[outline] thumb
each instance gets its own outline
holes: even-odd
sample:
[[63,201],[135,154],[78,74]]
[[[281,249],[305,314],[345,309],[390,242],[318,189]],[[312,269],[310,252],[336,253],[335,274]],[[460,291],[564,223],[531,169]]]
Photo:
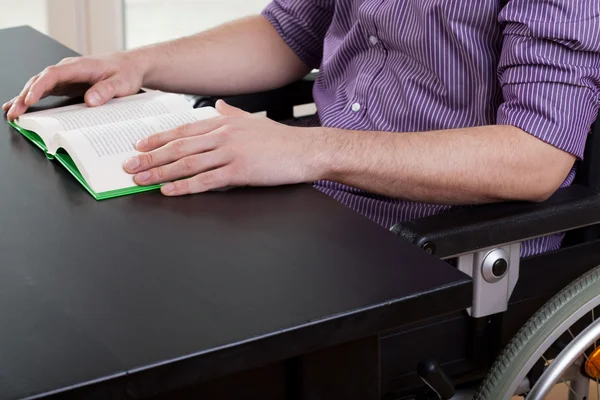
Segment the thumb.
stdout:
[[218,112],[223,115],[230,116],[239,116],[248,115],[249,113],[238,108],[232,106],[228,104],[224,101],[219,99],[216,103],[215,107]]
[[127,85],[119,79],[115,77],[112,77],[101,81],[92,86],[85,94],[84,99],[88,106],[99,106],[114,98],[129,95],[131,91]]

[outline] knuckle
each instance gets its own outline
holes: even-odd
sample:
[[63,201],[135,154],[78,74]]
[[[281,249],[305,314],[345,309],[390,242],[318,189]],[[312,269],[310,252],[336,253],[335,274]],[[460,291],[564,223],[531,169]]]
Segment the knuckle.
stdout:
[[158,133],[148,137],[148,143],[149,145],[154,147],[158,146],[161,142],[163,135],[162,133]]
[[182,166],[183,170],[187,172],[191,172],[195,170],[197,163],[195,157],[186,157],[182,159]]
[[29,87],[39,78],[39,74],[30,78],[27,82],[25,86],[25,87]]
[[163,180],[166,176],[166,172],[164,167],[159,167],[154,170],[154,174],[158,180]]
[[220,170],[216,170],[207,172],[198,176],[201,186],[207,189],[218,188],[223,187],[228,185],[226,177],[221,168]]
[[106,80],[103,85],[105,90],[110,93],[113,94],[118,91],[118,86],[115,80]]
[[177,139],[173,141],[172,141],[170,145],[172,148],[173,152],[177,154],[181,154],[184,152],[185,142],[183,139]]
[[154,165],[154,161],[155,157],[153,153],[146,153],[139,156],[140,165],[143,167],[151,166]]
[[73,57],[66,57],[64,58],[58,63],[59,65],[62,64],[69,63],[76,59]]
[[229,141],[234,133],[234,128],[230,125],[225,125],[221,131],[219,136],[223,143]]
[[[229,165],[227,169],[228,171],[228,177],[240,177],[244,176],[243,166],[242,168],[243,163],[238,162],[234,162]],[[227,184],[231,184],[231,179],[227,179]]]
[[188,180],[180,180],[175,182],[174,183],[175,189],[177,193],[185,194],[189,193],[190,189],[190,186]]
[[214,175],[212,172],[209,172],[202,174],[199,176],[199,180],[202,186],[207,187],[211,185],[214,181]]
[[111,80],[110,83],[111,86],[114,91],[118,91],[120,88],[124,86],[124,82],[122,79],[118,78],[115,78]]
[[56,65],[54,65],[47,67],[44,71],[44,73],[46,76],[55,74],[58,68]]
[[239,164],[234,162],[229,165],[228,168],[230,172],[233,176],[239,176],[240,168],[239,169]]
[[38,79],[34,82],[32,86],[40,86],[48,83],[55,79],[56,74],[57,76],[56,70],[54,66],[52,66],[47,68],[40,73],[39,79]]
[[174,134],[175,132],[175,137],[180,138],[185,137],[189,128],[188,127],[189,125],[185,124],[187,125],[183,125],[176,128]]
[[17,96],[13,101],[13,103],[18,104],[23,104],[24,102],[28,92],[26,90],[25,92]]
[[231,169],[229,168],[222,168],[218,170],[217,169],[218,173],[217,177],[219,185],[222,187],[230,185],[232,182],[232,178]]

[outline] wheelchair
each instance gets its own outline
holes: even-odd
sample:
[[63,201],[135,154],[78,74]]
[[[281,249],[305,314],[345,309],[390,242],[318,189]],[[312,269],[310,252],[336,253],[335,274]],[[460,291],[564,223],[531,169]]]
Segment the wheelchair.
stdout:
[[[528,400],[544,399],[556,385],[562,386],[569,400],[589,398],[592,390],[600,397],[600,115],[587,139],[584,161],[578,162],[576,180],[570,187],[560,189],[547,201],[540,203],[514,202],[454,208],[444,213],[392,226],[391,231],[427,252],[450,263],[473,278],[472,308],[452,315],[432,315],[427,320],[380,335],[381,399],[386,400],[415,399],[456,399],[501,400],[519,396]],[[223,98],[230,104],[250,112],[265,112],[269,118],[279,121],[294,121],[294,106],[312,103],[312,88],[316,74],[310,74],[300,81],[273,91]],[[525,240],[564,232],[565,236],[560,250],[520,259],[520,246]],[[214,105],[216,97],[197,96],[193,99],[196,107]]]

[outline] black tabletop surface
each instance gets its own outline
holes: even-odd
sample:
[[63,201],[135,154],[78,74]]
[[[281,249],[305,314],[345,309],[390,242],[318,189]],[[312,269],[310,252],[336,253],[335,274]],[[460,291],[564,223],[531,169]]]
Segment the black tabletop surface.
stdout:
[[[90,387],[100,390],[115,378],[126,375],[129,386],[167,384],[156,377],[159,370],[178,378],[169,384],[173,387],[186,384],[186,369],[194,368],[193,379],[206,379],[349,340],[434,314],[457,310],[469,305],[470,279],[307,185],[266,189],[245,189],[168,199],[155,192],[97,202],[64,170],[1,120],[0,129],[0,399],[21,398]],[[0,29],[0,103],[7,100],[20,90],[27,79],[48,65],[75,54],[31,28]],[[48,99],[42,106],[56,105],[57,99]]]

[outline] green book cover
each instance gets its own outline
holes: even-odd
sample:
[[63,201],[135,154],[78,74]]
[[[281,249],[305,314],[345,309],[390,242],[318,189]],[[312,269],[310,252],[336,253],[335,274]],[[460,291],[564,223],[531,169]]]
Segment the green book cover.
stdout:
[[45,155],[50,159],[55,159],[67,169],[96,200],[101,200],[123,196],[138,193],[159,189],[162,185],[136,186],[115,190],[97,193],[91,187],[87,182],[68,153],[62,149],[58,150],[55,155],[50,154],[45,143],[39,135],[32,131],[21,128],[18,124],[12,121],[8,121],[10,125],[44,152]]

